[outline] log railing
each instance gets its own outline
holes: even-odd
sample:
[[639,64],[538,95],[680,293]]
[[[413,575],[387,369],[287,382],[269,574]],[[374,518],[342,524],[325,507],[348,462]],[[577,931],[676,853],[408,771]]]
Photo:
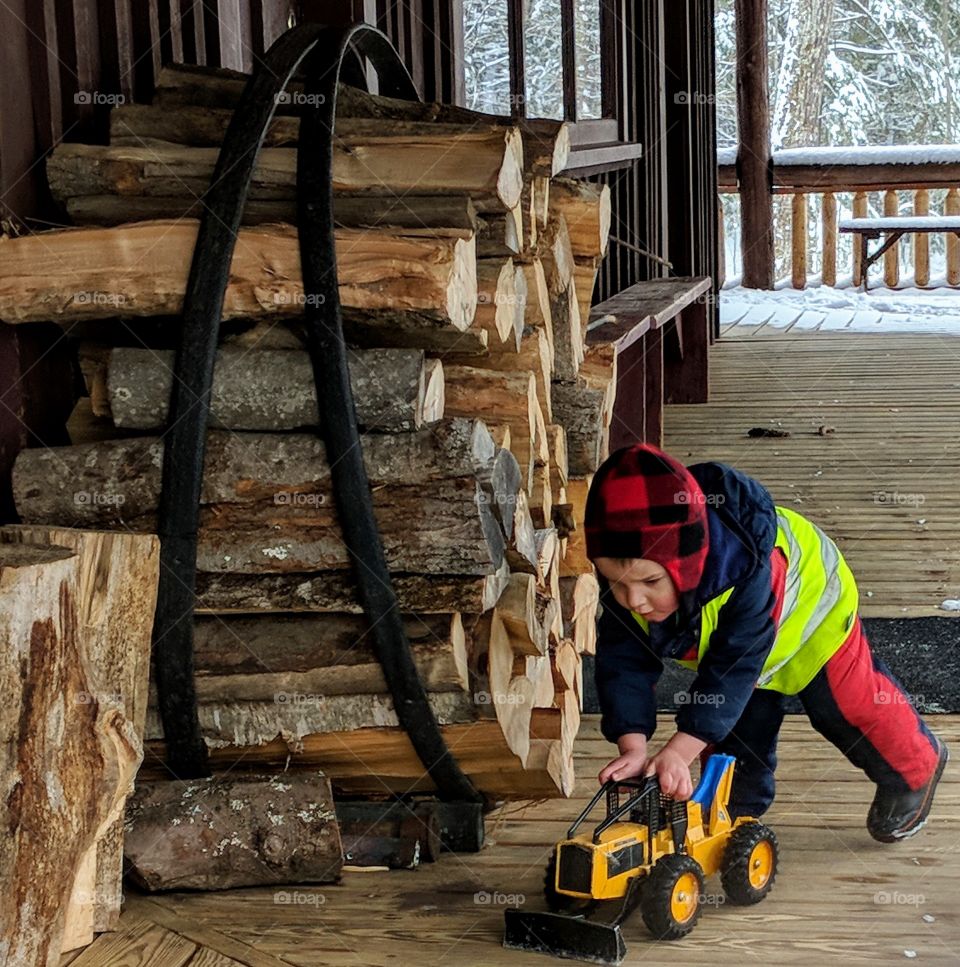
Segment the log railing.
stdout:
[[[914,215],[960,215],[960,145],[939,146],[820,148],[783,150],[774,153],[773,194],[790,199],[789,219],[783,212],[777,223],[779,231],[790,231],[789,250],[787,275],[793,287],[800,289],[814,281],[830,287],[863,281],[858,246],[850,246],[851,252],[841,252],[837,228],[840,217]],[[922,288],[931,285],[930,235],[917,234],[892,247],[883,257],[884,285],[893,288],[905,281]],[[738,192],[734,152],[723,148],[719,155],[718,177],[721,234],[731,201],[729,196]],[[960,287],[960,239],[948,233],[945,238],[944,273],[937,283]],[[913,278],[902,272],[901,246],[912,245]],[[720,252],[724,253],[724,237],[720,236]]]

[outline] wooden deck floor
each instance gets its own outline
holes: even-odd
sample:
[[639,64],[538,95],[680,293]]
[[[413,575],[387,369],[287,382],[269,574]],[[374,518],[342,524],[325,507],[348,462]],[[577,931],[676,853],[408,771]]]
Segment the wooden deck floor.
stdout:
[[[738,325],[711,348],[711,395],[709,404],[666,407],[664,447],[688,463],[709,458],[729,463],[762,480],[778,502],[810,517],[837,541],[859,581],[863,614],[870,617],[945,616],[941,602],[960,597],[960,336],[769,331],[769,336]],[[746,433],[755,426],[789,431],[788,439],[749,438]]]
[[[179,894],[156,898],[128,896],[119,934],[104,935],[72,961],[72,967],[314,967],[318,965],[396,967],[403,965],[541,967],[549,961],[542,956],[505,950],[500,947],[504,895],[519,895],[538,905],[542,871],[549,849],[595,787],[595,776],[614,749],[599,736],[597,717],[586,716],[577,745],[578,797],[573,800],[511,805],[490,816],[488,845],[480,854],[450,856],[418,870],[345,875],[341,886],[238,890],[217,894]],[[960,964],[960,913],[955,899],[960,852],[960,782],[956,765],[948,766],[928,828],[906,843],[886,847],[872,841],[862,826],[873,787],[799,717],[788,717],[782,736],[779,797],[767,818],[781,839],[781,870],[773,893],[759,906],[746,909],[722,905],[715,880],[707,881],[707,907],[696,930],[682,942],[653,944],[638,915],[627,925],[628,964],[703,965],[755,963],[759,965],[895,964],[914,958],[921,964]],[[937,716],[932,726],[960,750],[960,717]]]

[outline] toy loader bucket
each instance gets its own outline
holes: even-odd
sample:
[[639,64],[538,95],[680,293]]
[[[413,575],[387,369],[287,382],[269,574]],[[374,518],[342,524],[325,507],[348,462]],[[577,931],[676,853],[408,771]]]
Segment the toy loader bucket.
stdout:
[[559,913],[526,911],[508,908],[505,912],[505,932],[503,945],[508,948],[546,953],[559,957],[600,964],[619,965],[626,955],[626,946],[622,936],[619,923],[607,924]]

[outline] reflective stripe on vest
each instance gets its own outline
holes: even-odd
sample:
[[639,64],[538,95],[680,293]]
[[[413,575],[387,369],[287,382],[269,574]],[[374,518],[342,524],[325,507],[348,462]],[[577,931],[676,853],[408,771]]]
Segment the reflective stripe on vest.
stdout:
[[[776,545],[783,551],[787,562],[783,604],[774,645],[763,666],[757,686],[788,694],[796,694],[806,686],[845,640],[854,624],[858,607],[858,592],[854,578],[835,543],[815,525],[790,509],[777,506],[776,510],[778,521]],[[700,641],[697,660],[679,661],[683,666],[695,669],[704,656],[713,633],[718,626],[720,614],[735,589],[730,588],[704,604],[701,613]],[[650,624],[634,612],[634,617],[648,633]]]

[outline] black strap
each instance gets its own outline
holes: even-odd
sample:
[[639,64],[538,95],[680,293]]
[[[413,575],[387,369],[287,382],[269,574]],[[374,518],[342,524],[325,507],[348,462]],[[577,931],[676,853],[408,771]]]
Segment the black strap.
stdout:
[[161,568],[154,636],[155,678],[170,770],[182,779],[210,775],[207,750],[200,731],[194,682],[193,636],[199,508],[215,353],[230,265],[255,162],[280,95],[302,62],[306,70],[305,103],[300,129],[297,178],[298,223],[308,349],[312,363],[324,439],[338,515],[377,656],[393,699],[398,719],[442,798],[475,801],[482,799],[446,747],[412,657],[386,563],[361,450],[344,343],[335,250],[332,177],[334,128],[337,85],[345,58],[365,55],[378,71],[382,94],[417,101],[417,91],[398,55],[384,34],[362,23],[345,29],[306,24],[290,29],[273,44],[249,79],[229,124],[204,203],[183,306],[183,332],[177,352],[164,455],[158,529],[161,540]]

